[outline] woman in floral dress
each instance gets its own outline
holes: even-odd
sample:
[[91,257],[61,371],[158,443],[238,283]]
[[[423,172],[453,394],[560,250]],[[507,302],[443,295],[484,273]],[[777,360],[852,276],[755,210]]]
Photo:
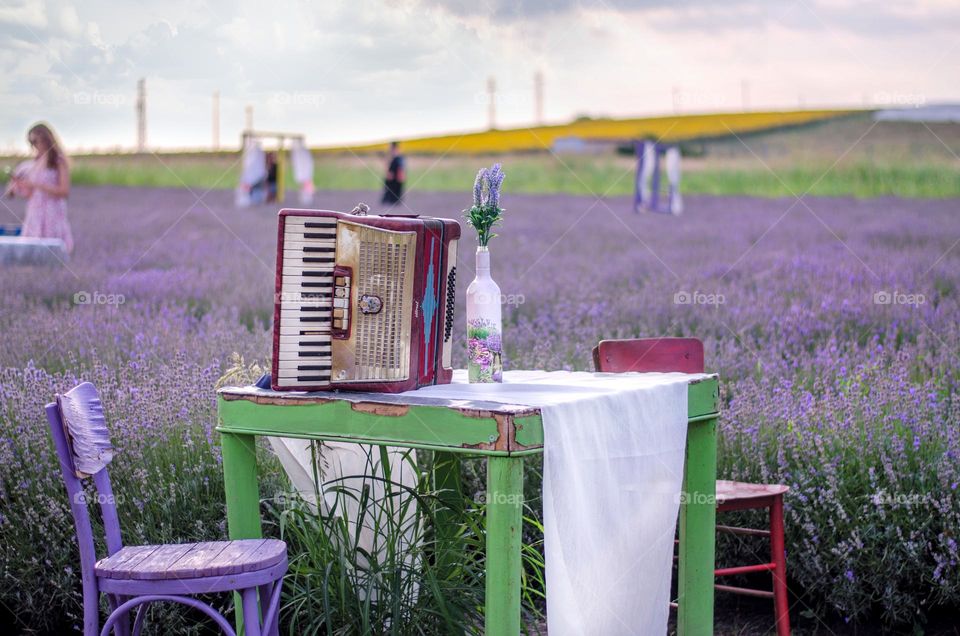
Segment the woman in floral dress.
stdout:
[[70,172],[66,156],[49,126],[41,123],[33,126],[28,133],[28,140],[36,153],[32,164],[11,179],[9,192],[27,198],[26,214],[21,233],[22,237],[60,238],[63,242],[68,253],[73,251],[73,237],[67,217],[67,198],[70,187]]

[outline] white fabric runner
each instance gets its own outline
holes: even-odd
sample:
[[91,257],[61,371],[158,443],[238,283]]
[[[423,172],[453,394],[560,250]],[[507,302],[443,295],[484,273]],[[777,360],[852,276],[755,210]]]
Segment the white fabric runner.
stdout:
[[479,400],[540,407],[544,431],[544,476],[543,483],[548,629],[551,636],[586,635],[666,634],[673,548],[681,490],[688,415],[688,383],[709,376],[674,373],[607,373],[505,371],[503,384],[466,384],[465,372],[457,371],[452,384],[427,387],[414,392],[419,396]]

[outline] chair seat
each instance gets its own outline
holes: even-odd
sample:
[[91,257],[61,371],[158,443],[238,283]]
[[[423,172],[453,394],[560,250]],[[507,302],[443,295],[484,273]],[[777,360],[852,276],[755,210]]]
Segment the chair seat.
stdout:
[[98,577],[109,579],[138,580],[171,580],[233,575],[262,570],[278,564],[286,559],[286,544],[282,541],[271,539],[250,539],[248,540],[222,541],[182,544],[131,546],[124,547],[113,555],[97,562],[95,572]]
[[777,484],[762,484],[722,480],[716,480],[716,499],[718,505],[739,501],[747,501],[753,499],[758,499],[781,495],[789,491],[789,487]]

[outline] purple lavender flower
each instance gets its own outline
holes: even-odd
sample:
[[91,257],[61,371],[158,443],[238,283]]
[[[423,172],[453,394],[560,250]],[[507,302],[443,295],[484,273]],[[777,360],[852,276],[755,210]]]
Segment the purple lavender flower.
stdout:
[[487,169],[485,168],[481,168],[476,175],[473,191],[473,205],[476,207],[480,207],[484,204],[483,197],[484,185],[488,182],[486,177]]
[[501,187],[505,176],[500,163],[495,163],[486,174],[488,196],[487,205],[495,209],[499,209]]

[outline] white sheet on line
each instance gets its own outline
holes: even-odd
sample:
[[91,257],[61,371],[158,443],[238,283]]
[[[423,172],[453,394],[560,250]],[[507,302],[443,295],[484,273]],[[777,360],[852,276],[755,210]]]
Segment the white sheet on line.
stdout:
[[666,634],[674,538],[681,491],[688,415],[688,383],[709,376],[674,373],[617,374],[572,372],[507,371],[502,384],[466,384],[465,373],[456,371],[453,384],[421,388],[416,395],[488,401],[540,407],[544,431],[544,472],[543,487],[548,627],[551,636],[598,634]]

